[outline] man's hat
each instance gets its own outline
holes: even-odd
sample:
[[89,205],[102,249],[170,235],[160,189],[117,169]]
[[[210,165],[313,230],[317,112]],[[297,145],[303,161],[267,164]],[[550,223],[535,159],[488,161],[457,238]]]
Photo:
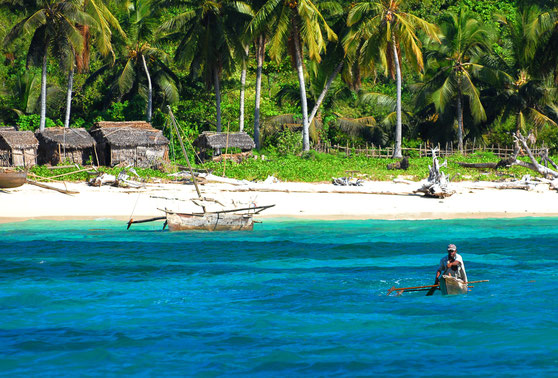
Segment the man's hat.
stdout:
[[457,249],[456,245],[454,244],[449,244],[447,248],[449,252],[450,251],[456,251]]

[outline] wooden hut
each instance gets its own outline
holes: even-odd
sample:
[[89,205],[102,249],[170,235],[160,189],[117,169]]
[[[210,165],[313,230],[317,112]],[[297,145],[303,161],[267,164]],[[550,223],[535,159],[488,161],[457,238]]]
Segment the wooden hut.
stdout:
[[57,165],[62,162],[67,161],[71,163],[75,163],[85,165],[98,162],[95,155],[95,141],[87,131],[83,128],[75,128],[54,127],[47,128],[42,132],[37,131],[35,134],[39,142],[38,155],[38,160],[39,164],[46,164]]
[[97,142],[97,152],[99,159],[101,165],[113,166],[122,163],[144,168],[159,167],[164,161],[168,161],[168,147],[169,141],[163,134],[161,130],[153,128],[150,123],[142,121],[122,122],[110,122],[104,121],[95,123],[90,132]]
[[211,157],[210,156],[209,150],[212,150],[216,154],[224,153],[226,149],[237,148],[244,152],[250,151],[256,147],[254,141],[246,132],[226,133],[204,132],[199,135],[192,144],[200,149],[200,157],[205,158]]
[[0,166],[8,167],[9,166],[29,168],[37,164],[37,152],[39,143],[32,131],[16,131],[16,129],[12,127],[2,127],[0,130]]

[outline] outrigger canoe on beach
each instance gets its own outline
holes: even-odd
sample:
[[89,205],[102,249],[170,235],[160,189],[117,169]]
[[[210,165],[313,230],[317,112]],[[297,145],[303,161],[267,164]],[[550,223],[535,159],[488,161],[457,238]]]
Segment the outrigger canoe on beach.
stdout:
[[[254,221],[252,216],[276,205],[253,206],[242,208],[228,209],[216,211],[207,211],[205,206],[202,203],[211,199],[203,198],[179,132],[178,127],[171,110],[169,106],[169,114],[171,122],[174,127],[190,172],[192,180],[198,196],[198,198],[191,200],[197,205],[202,207],[203,212],[182,213],[166,209],[158,209],[165,213],[165,216],[157,217],[141,220],[134,220],[131,218],[128,223],[128,230],[132,224],[150,222],[160,220],[165,220],[163,229],[168,225],[170,231],[186,231],[195,230],[218,231],[248,231],[253,230]],[[219,202],[214,200],[210,201]]]
[[396,288],[395,286],[389,289],[387,295],[389,295],[393,292],[397,292],[397,297],[405,292],[418,291],[427,291],[431,293],[436,290],[440,290],[442,295],[451,295],[466,294],[472,286],[468,285],[475,283],[489,282],[489,280],[482,280],[465,282],[454,277],[448,275],[444,275],[440,277],[439,284],[435,285],[418,286],[414,287]]

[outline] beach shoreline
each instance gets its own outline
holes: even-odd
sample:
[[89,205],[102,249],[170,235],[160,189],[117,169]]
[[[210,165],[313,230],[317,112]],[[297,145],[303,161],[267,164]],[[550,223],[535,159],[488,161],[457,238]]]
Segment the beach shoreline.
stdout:
[[[450,188],[456,193],[446,199],[428,198],[413,192],[420,184],[369,181],[360,186],[337,186],[327,183],[297,183],[293,182],[259,183],[245,182],[232,184],[226,183],[209,183],[201,187],[203,197],[219,201],[206,202],[208,211],[252,206],[275,205],[256,216],[256,219],[285,218],[296,220],[364,220],[369,219],[402,220],[458,219],[537,217],[558,217],[558,193],[542,183],[530,191],[514,189],[495,189],[493,183],[483,182],[466,182],[452,183]],[[77,220],[108,219],[127,221],[131,218],[137,220],[164,215],[162,208],[180,212],[201,212],[201,208],[190,200],[198,197],[193,185],[179,184],[147,184],[145,188],[129,189],[108,186],[92,187],[84,183],[49,183],[55,187],[80,193],[69,195],[27,184],[18,188],[0,190],[0,223],[10,223],[34,219],[39,220]]]

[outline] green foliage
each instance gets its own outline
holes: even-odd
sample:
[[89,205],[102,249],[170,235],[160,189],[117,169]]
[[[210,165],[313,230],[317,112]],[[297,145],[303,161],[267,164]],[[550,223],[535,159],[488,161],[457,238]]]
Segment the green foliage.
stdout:
[[[300,156],[287,155],[283,156],[275,155],[268,156],[267,159],[251,159],[239,164],[230,161],[226,162],[226,173],[228,177],[247,180],[264,180],[269,176],[273,176],[283,181],[306,182],[330,182],[333,177],[342,177],[347,176],[347,171],[359,171],[357,176],[365,179],[372,180],[390,181],[401,175],[410,180],[419,181],[427,177],[429,173],[429,165],[432,165],[432,158],[428,157],[416,158],[410,157],[410,168],[406,170],[387,170],[387,164],[393,160],[378,158],[369,158],[362,156],[347,156],[343,154],[327,154],[311,151]],[[496,162],[500,160],[494,154],[485,152],[478,152],[468,156],[455,155],[447,157],[448,167],[441,170],[448,174],[452,181],[477,180],[499,180],[503,177],[511,177],[520,178],[526,174],[533,174],[530,170],[517,166],[499,171],[493,170],[483,170],[461,167],[457,162],[477,163]],[[198,167],[212,171],[216,174],[223,172],[223,162],[208,162]]]
[[[24,131],[35,131],[39,129],[40,119],[40,115],[36,114],[32,114],[30,115],[23,115],[18,118],[16,124],[19,130]],[[63,126],[62,122],[59,120],[54,121],[47,117],[46,119],[46,123],[45,127],[58,127]]]

